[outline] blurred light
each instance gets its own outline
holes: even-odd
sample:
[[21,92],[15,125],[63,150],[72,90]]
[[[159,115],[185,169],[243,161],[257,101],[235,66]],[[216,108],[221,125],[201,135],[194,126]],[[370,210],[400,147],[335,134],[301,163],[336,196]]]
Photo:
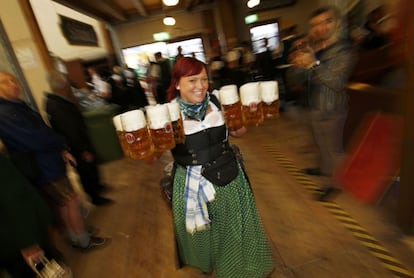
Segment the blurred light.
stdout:
[[167,17],[164,17],[163,22],[166,25],[171,26],[175,25],[176,21],[174,17],[169,16],[165,16]]
[[249,0],[247,3],[248,8],[252,8],[260,4],[260,0]]
[[179,0],[163,0],[163,4],[167,6],[174,6],[178,4]]
[[154,33],[153,36],[154,40],[157,41],[162,41],[169,40],[170,38],[170,34],[167,32],[162,32],[158,33]]
[[245,24],[250,24],[255,22],[258,21],[258,15],[256,14],[251,14],[253,15],[249,15],[244,18],[245,22]]

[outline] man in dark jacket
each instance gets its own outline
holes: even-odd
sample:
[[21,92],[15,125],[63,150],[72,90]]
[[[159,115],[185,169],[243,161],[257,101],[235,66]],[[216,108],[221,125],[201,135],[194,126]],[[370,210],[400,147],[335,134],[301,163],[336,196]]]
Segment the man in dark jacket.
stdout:
[[78,173],[85,192],[89,195],[93,204],[98,205],[102,205],[110,203],[109,199],[100,196],[100,192],[104,187],[101,183],[92,145],[88,136],[83,117],[78,107],[69,99],[72,92],[70,85],[66,78],[59,72],[53,71],[48,74],[48,81],[53,93],[48,93],[46,103],[46,111],[48,115],[51,126],[55,131],[65,137],[68,145],[77,162],[76,167]]
[[171,80],[171,70],[170,66],[169,61],[168,59],[162,57],[162,53],[157,51],[154,55],[156,62],[159,66],[158,79],[157,78],[156,97],[157,103],[158,103],[162,104],[166,102],[166,92]]
[[98,237],[91,236],[86,229],[85,223],[80,211],[80,205],[79,198],[69,181],[66,175],[66,163],[76,164],[76,160],[65,148],[66,144],[64,138],[56,133],[48,126],[44,122],[39,113],[33,110],[24,102],[19,98],[21,91],[21,87],[18,81],[12,74],[5,72],[0,72],[0,138],[3,142],[9,154],[17,160],[25,162],[26,161],[32,162],[26,168],[35,168],[39,171],[30,171],[30,178],[32,183],[42,192],[52,208],[54,209],[64,227],[69,238],[75,246],[85,251],[98,246],[102,246],[106,243],[106,239]]
[[[305,173],[311,175],[322,175],[331,176],[343,157],[343,131],[348,111],[348,96],[346,90],[348,79],[354,64],[354,55],[349,43],[343,39],[341,16],[339,10],[333,6],[326,6],[315,10],[311,15],[309,21],[309,38],[312,43],[312,47],[309,46],[292,54],[291,59],[291,64],[305,72],[308,77],[309,91],[309,103],[311,110],[310,115],[314,139],[320,150],[320,163],[318,168],[311,168],[305,169]],[[337,191],[333,186],[323,188],[319,200],[325,200],[333,192]]]

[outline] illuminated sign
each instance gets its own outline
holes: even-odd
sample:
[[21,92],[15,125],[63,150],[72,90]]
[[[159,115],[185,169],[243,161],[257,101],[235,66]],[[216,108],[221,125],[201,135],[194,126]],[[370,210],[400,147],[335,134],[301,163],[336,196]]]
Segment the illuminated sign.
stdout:
[[250,24],[255,22],[258,21],[258,16],[257,14],[254,14],[246,16],[244,20],[245,20],[245,24]]
[[157,41],[162,41],[169,40],[170,38],[170,34],[167,32],[161,32],[157,33],[154,33],[153,36],[154,40]]

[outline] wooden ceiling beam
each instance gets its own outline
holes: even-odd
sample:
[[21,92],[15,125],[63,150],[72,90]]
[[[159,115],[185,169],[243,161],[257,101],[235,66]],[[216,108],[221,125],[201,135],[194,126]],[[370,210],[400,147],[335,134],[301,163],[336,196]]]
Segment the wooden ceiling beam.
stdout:
[[130,0],[136,8],[140,15],[144,17],[148,16],[148,13],[141,0]]
[[109,0],[95,0],[95,3],[101,5],[100,8],[108,13],[115,18],[121,21],[126,21],[127,19],[127,18],[124,14],[121,8],[116,5],[113,1]]

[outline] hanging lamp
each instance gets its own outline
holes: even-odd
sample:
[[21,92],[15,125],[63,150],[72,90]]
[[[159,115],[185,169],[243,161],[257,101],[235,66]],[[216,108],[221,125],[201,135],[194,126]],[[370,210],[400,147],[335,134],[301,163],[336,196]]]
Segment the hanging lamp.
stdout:
[[170,16],[165,16],[163,19],[163,21],[164,25],[171,26],[175,25],[176,21],[174,17]]
[[163,0],[163,4],[167,6],[174,6],[178,4],[179,0]]

